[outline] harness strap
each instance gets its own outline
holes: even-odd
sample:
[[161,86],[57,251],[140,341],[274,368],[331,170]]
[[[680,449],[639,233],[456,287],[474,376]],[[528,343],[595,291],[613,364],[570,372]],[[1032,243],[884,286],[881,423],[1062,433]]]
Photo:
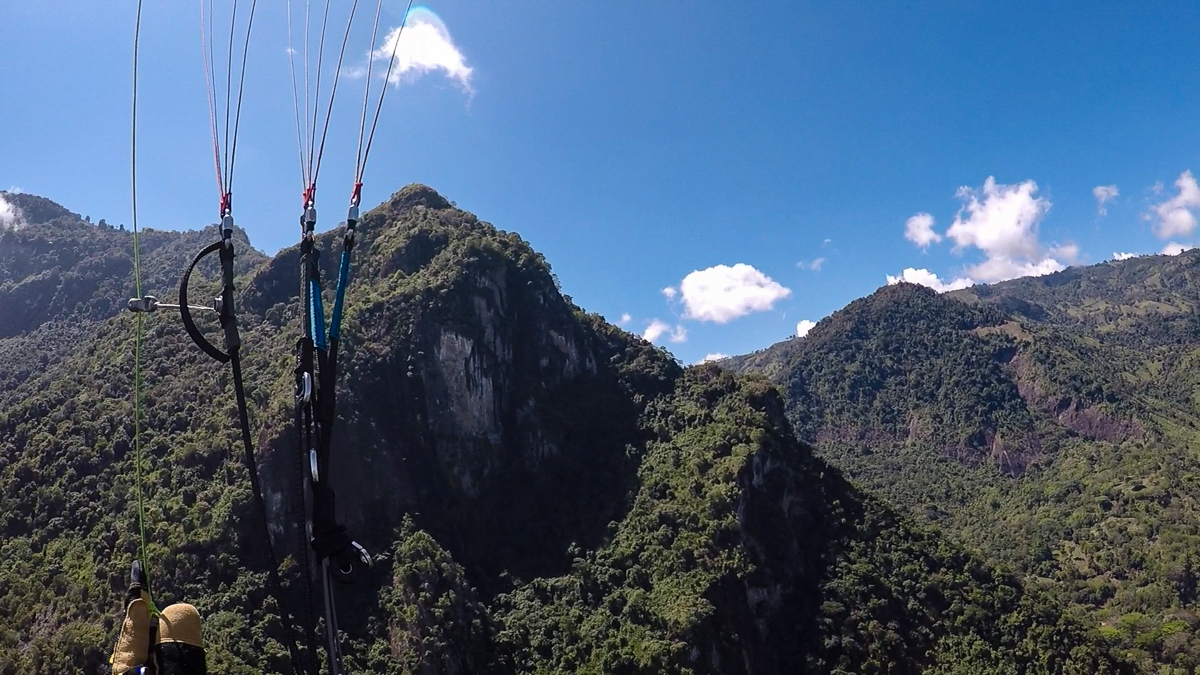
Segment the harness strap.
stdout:
[[313,610],[313,593],[312,582],[314,575],[312,559],[308,552],[310,534],[305,522],[305,515],[307,511],[305,470],[310,453],[304,449],[313,447],[312,420],[310,403],[315,395],[316,385],[312,378],[313,349],[311,341],[302,337],[297,343],[296,364],[294,370],[296,381],[294,412],[294,424],[298,451],[292,454],[293,492],[293,506],[300,519],[300,525],[297,529],[298,539],[297,550],[302,561],[303,577],[301,581],[304,603],[301,617],[304,622],[302,628],[310,645],[317,644],[316,620]]
[[[185,329],[193,341],[207,354],[219,362],[231,364],[245,463],[249,476],[261,527],[260,533],[267,548],[271,564],[267,571],[270,592],[277,600],[286,630],[286,644],[293,664],[298,664],[307,672],[313,672],[304,653],[299,649],[295,634],[296,625],[284,596],[278,574],[279,562],[270,536],[268,519],[252,440],[240,358],[240,340],[234,308],[234,250],[232,242],[232,218],[227,211],[222,220],[222,239],[203,249],[193,260],[181,278],[180,289],[180,309]],[[223,352],[206,339],[192,320],[187,298],[188,285],[194,269],[204,257],[220,251],[223,286],[217,309],[224,333],[227,352]]]

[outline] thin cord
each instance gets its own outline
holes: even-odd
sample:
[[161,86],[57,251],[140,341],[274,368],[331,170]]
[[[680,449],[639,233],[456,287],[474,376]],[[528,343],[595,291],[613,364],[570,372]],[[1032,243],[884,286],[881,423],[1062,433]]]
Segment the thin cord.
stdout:
[[[140,362],[143,333],[143,313],[137,312],[135,322],[134,395],[134,430],[139,538],[138,558],[147,581],[145,586],[149,591],[149,567],[146,554],[145,507],[143,476],[143,456],[140,441],[142,382]],[[143,297],[140,277],[140,250],[138,236],[139,232],[137,212],[137,117],[138,61],[142,2],[139,0],[136,13],[133,58],[131,143],[131,189],[135,293],[138,298]],[[154,615],[158,613],[151,599],[150,607]]]
[[[305,0],[305,29],[304,52],[304,68],[305,86],[304,109],[305,126],[304,127],[304,137],[308,138],[308,114],[310,95],[310,88],[311,78],[309,70],[310,61],[309,52],[309,46],[311,34],[310,18],[311,8],[311,4],[310,0]],[[306,189],[311,182],[311,161],[306,165],[305,184]],[[303,152],[303,142],[301,145],[301,152]]]
[[413,0],[409,0],[402,22],[397,34],[387,72],[385,76],[383,89],[380,95],[377,108],[371,128],[363,158],[359,176],[356,178],[356,182],[361,182],[363,172],[364,173],[367,160],[380,115],[384,98],[393,68],[403,30],[406,25],[408,13],[411,9]]
[[359,0],[354,0],[351,9],[339,55],[324,124],[324,128],[322,132],[320,147],[317,154],[316,164],[313,170],[312,181],[314,185],[318,177],[326,139],[330,122],[332,109],[336,95],[337,87],[340,80],[340,74],[346,48],[357,6]]
[[294,62],[295,51],[292,47],[293,42],[292,35],[292,19],[291,0],[287,0],[288,50],[291,75],[293,99],[297,137],[297,143],[302,183],[302,190],[308,186],[308,172],[304,163],[303,140],[303,134],[301,130],[301,122],[296,71]]
[[[319,42],[314,94],[311,136],[309,146],[309,164],[310,170],[314,165],[314,153],[316,145],[316,127],[318,122],[321,75],[321,70],[323,62],[323,49],[328,19],[330,1],[326,0]],[[315,182],[315,176],[310,176],[310,186]]]
[[210,129],[213,141],[213,153],[217,187],[222,197],[225,193],[221,169],[219,135],[216,118],[215,86],[213,81],[215,75],[212,63],[212,37],[211,22],[212,10],[210,1],[209,12],[209,32],[207,37],[205,31],[205,0],[200,0],[202,60],[204,64],[206,88],[210,121]]
[[357,183],[361,175],[362,155],[364,137],[369,104],[370,84],[375,51],[377,42],[378,28],[383,0],[378,0],[373,26],[371,46],[368,55],[368,63],[364,90],[363,107],[360,119],[360,126],[356,154],[355,180]]
[[232,147],[229,163],[227,167],[228,176],[226,182],[227,189],[232,191],[233,170],[234,172],[239,126],[240,128],[240,116],[244,87],[249,41],[254,19],[257,0],[252,0],[251,8],[246,31],[239,85],[237,106],[234,121]]
[[224,182],[226,194],[230,191],[228,176],[229,169],[230,118],[232,99],[232,80],[233,48],[235,33],[238,0],[233,0],[231,15],[227,67],[225,110],[225,117],[224,152],[226,176]]

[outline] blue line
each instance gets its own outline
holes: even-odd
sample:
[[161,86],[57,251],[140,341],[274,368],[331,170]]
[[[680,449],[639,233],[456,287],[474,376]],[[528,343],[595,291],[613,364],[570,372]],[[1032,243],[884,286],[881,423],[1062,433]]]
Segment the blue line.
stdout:
[[340,328],[343,310],[345,292],[348,285],[350,268],[350,251],[343,250],[340,261],[339,274],[331,323],[328,336],[332,340],[338,340],[340,335]]
[[310,329],[316,348],[323,350],[326,348],[326,334],[324,324],[324,316],[320,288],[316,280],[310,280],[309,285],[310,307]]

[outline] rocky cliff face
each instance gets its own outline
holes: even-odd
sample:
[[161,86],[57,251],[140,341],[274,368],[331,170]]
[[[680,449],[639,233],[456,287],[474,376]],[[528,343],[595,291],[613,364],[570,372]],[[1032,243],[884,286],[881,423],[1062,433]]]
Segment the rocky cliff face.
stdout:
[[[632,398],[649,399],[668,386],[680,369],[665,354],[636,341],[571,305],[560,293],[545,261],[516,236],[503,233],[452,207],[437,193],[420,186],[408,188],[365,216],[359,226],[358,263],[344,333],[345,380],[340,395],[333,478],[341,515],[351,532],[376,551],[387,549],[406,513],[435,535],[471,571],[488,579],[503,571],[526,579],[569,568],[568,545],[596,545],[608,522],[619,518],[635,467],[627,449],[645,444],[636,422],[641,408]],[[281,280],[298,276],[298,257],[288,250],[263,269],[246,289],[247,306],[266,313],[296,285]],[[267,464],[277,505],[289,504],[281,495],[290,488],[294,438],[281,408],[267,442]],[[633,358],[647,361],[662,374],[636,382],[621,372]],[[323,237],[324,263],[332,267],[340,240],[336,231]],[[277,522],[296,522],[292,511],[280,511]],[[280,530],[281,541],[297,541]]]

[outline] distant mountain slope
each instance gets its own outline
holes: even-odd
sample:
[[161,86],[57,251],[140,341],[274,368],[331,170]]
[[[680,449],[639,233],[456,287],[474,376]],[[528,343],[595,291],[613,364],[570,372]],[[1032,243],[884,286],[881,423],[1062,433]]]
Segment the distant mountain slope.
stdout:
[[[0,339],[21,335],[51,321],[99,320],[113,317],[125,308],[127,299],[134,294],[132,232],[99,223],[93,225],[48,199],[25,194],[0,194],[20,210],[20,219],[15,227],[0,227],[0,335]],[[164,301],[173,296],[181,272],[199,249],[217,239],[215,226],[206,230],[182,232],[146,229],[140,235],[143,293],[160,295]],[[239,251],[239,271],[243,272],[266,259],[251,247],[240,229],[236,235]]]
[[[359,585],[339,592],[352,672],[604,672],[1129,673],[1103,642],[1042,591],[1030,590],[850,485],[794,437],[777,393],[761,379],[736,378],[711,366],[683,370],[661,349],[581,311],[559,292],[547,262],[516,235],[496,230],[423,186],[409,186],[363,218],[348,313],[334,479],[345,524],[376,554],[377,566]],[[9,375],[17,383],[0,396],[0,673],[98,671],[114,634],[124,575],[136,545],[131,396],[132,317],[123,314],[83,324],[44,366]],[[144,435],[150,570],[160,601],[187,599],[202,609],[213,672],[270,673],[288,671],[280,623],[264,593],[265,545],[256,538],[227,371],[192,348],[170,312],[148,316]],[[240,280],[245,366],[276,546],[297,553],[289,498],[296,456],[290,427],[292,343],[298,333],[297,252],[291,248],[248,271]],[[56,323],[45,322],[8,340],[54,334]],[[337,251],[335,230],[319,237],[324,251]],[[299,581],[294,563],[284,569],[293,590]]]
[[973,287],[949,294],[967,301],[982,301],[1020,318],[1065,328],[1086,336],[1094,336],[1110,344],[1119,344],[1136,348],[1200,343],[1200,248],[1174,256],[1142,256],[1122,261],[1110,261],[1087,267],[1075,267],[1047,276],[1022,278],[991,285]]
[[1145,663],[1171,663],[1190,669],[1200,666],[1195,574],[1200,550],[1200,422],[1195,407],[1197,342],[1190,341],[1191,299],[1197,295],[1191,271],[1195,258],[1152,257],[1102,265],[943,295],[912,285],[888,286],[821,321],[808,335],[726,363],[734,371],[767,373],[788,395],[788,412],[802,438],[813,440],[822,456],[897,506],[938,523],[961,542],[1023,570],[1031,583],[1048,584],[1094,617],[1112,639]]

